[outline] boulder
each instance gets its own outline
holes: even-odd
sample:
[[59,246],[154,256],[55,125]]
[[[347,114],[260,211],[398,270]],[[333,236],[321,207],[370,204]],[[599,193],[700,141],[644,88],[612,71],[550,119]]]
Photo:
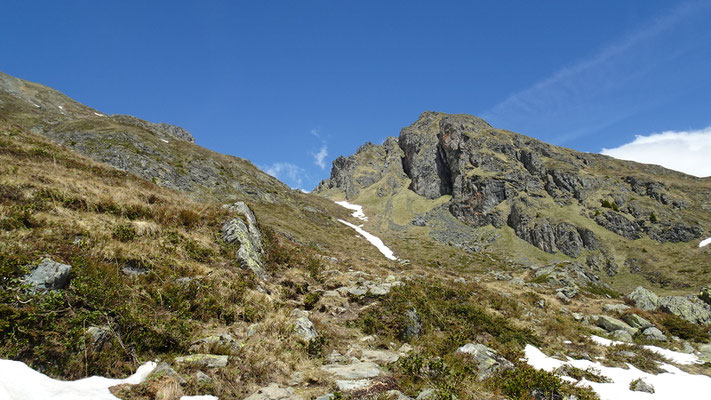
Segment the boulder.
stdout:
[[622,342],[629,343],[633,342],[633,337],[631,333],[625,330],[618,330],[613,332],[612,333],[612,337],[617,340]]
[[465,354],[472,357],[477,365],[478,371],[477,378],[481,381],[493,376],[497,372],[512,368],[514,365],[494,350],[484,345],[469,343],[457,349],[455,352]]
[[294,319],[294,331],[299,338],[305,342],[309,342],[318,337],[319,335],[315,327],[311,321],[310,321],[308,312],[298,309],[294,309],[291,315]]
[[271,383],[269,386],[263,387],[259,389],[251,395],[243,400],[301,400],[302,397],[294,394],[294,388],[282,388],[276,383]]
[[711,344],[702,344],[698,346],[699,358],[702,361],[709,363],[711,363]]
[[629,387],[631,391],[635,391],[648,393],[652,394],[655,393],[654,387],[652,385],[647,383],[641,379],[637,379],[631,382]]
[[664,335],[662,331],[657,328],[652,326],[653,327],[647,327],[647,328],[643,330],[642,334],[648,339],[658,341],[667,341],[667,337]]
[[235,350],[243,346],[229,334],[214,334],[199,339],[192,342],[189,349],[191,353],[209,352],[214,350],[216,348],[226,351],[231,350]]
[[241,264],[253,271],[256,275],[264,280],[268,280],[268,276],[263,266],[262,257],[263,251],[261,238],[261,234],[258,228],[256,218],[252,212],[244,202],[239,202],[225,207],[229,210],[238,213],[240,217],[231,219],[224,224],[221,231],[223,241],[228,244],[239,243],[239,249],[237,252],[237,257]]
[[91,326],[86,330],[85,334],[89,339],[95,350],[100,350],[105,344],[110,342],[112,335],[110,330],[105,327]]
[[179,357],[175,359],[175,363],[187,365],[194,367],[217,368],[225,367],[229,361],[229,357],[225,355],[201,354],[195,354],[191,355]]
[[638,308],[647,311],[653,311],[657,309],[659,305],[659,299],[657,295],[651,291],[641,286],[639,286],[631,292],[627,297]]
[[628,325],[624,322],[618,319],[611,317],[603,315],[598,315],[595,320],[596,325],[602,328],[611,333],[617,331],[621,330],[625,331],[631,335],[634,335],[638,330]]
[[150,379],[154,378],[158,378],[163,376],[167,376],[172,378],[182,386],[186,385],[187,381],[179,374],[168,364],[164,362],[160,362],[156,367],[150,374],[149,377]]
[[197,371],[195,375],[195,378],[198,383],[204,384],[208,384],[212,382],[212,378],[208,375],[201,371]]
[[374,382],[370,379],[359,379],[355,380],[336,380],[336,385],[339,391],[343,392],[347,392],[365,389],[370,387]]
[[678,316],[683,319],[693,323],[705,325],[706,324],[711,323],[711,308],[707,304],[702,302],[696,298],[691,299],[683,296],[667,296],[659,299],[659,306],[661,310]]
[[627,324],[634,328],[645,329],[653,326],[653,324],[649,321],[636,314],[626,314],[621,317]]
[[24,282],[30,285],[32,291],[45,291],[62,289],[66,287],[68,283],[70,274],[72,267],[69,265],[59,263],[49,258],[43,258],[39,264],[34,268],[23,278]]
[[406,340],[406,341],[419,336],[422,332],[422,325],[420,321],[419,317],[415,308],[411,308],[404,314],[408,322],[405,328],[401,334],[401,339]]

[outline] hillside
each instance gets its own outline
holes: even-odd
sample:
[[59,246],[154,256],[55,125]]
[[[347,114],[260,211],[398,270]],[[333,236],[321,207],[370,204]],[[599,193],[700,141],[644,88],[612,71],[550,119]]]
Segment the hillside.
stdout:
[[[698,290],[708,281],[709,247],[698,248],[698,239],[708,236],[707,198],[709,182],[660,169],[554,147],[508,132],[496,130],[474,117],[426,113],[397,139],[391,137],[382,146],[366,144],[353,156],[336,160],[331,176],[314,195],[292,190],[244,160],[202,149],[184,129],[125,116],[107,116],[46,87],[0,74],[0,372],[0,394],[23,400],[30,389],[16,386],[13,359],[53,378],[73,380],[93,375],[124,378],[150,360],[159,364],[143,383],[114,386],[110,392],[119,399],[177,399],[190,395],[211,395],[223,399],[516,399],[594,399],[611,387],[631,394],[628,381],[640,377],[663,393],[692,394],[697,385],[711,385],[711,289]],[[631,222],[636,239],[623,237],[595,220],[609,212]],[[381,240],[396,256],[393,261],[368,242],[366,234]],[[364,216],[335,203],[332,199],[364,205]],[[524,163],[516,159],[525,147],[541,159]],[[561,239],[559,231],[579,234],[578,255],[571,252],[578,238]],[[639,222],[632,216],[654,211],[657,221]],[[573,357],[580,368],[544,357]],[[605,267],[611,260],[618,266],[612,275]],[[551,230],[542,242],[527,241]],[[578,382],[594,382],[594,390],[579,386]],[[627,362],[639,369],[623,370]]]

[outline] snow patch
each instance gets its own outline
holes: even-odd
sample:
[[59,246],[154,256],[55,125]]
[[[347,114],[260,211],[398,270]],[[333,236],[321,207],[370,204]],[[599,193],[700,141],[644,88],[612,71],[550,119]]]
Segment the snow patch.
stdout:
[[139,367],[135,373],[126,379],[114,379],[95,376],[74,381],[64,381],[56,380],[34,370],[22,362],[18,361],[0,359],[0,399],[9,400],[120,400],[110,393],[109,388],[120,384],[140,384],[156,367],[156,362],[148,362]]
[[63,106],[58,106],[59,109],[64,110]]
[[[588,386],[598,394],[602,400],[633,400],[640,399],[657,400],[706,399],[711,388],[711,377],[703,375],[696,375],[687,373],[673,366],[666,364],[659,366],[666,372],[655,375],[644,372],[630,365],[628,369],[609,367],[587,360],[577,360],[568,358],[568,361],[563,361],[547,356],[533,345],[527,345],[524,350],[525,356],[528,363],[535,368],[550,371],[566,364],[582,369],[594,368],[599,371],[601,375],[607,377],[612,382],[606,383],[591,382],[584,379],[577,383],[578,386]],[[654,387],[655,393],[634,392],[629,390],[629,384],[633,381],[640,378]],[[603,339],[600,343],[606,342],[615,343],[602,338],[597,339]]]
[[368,219],[365,215],[363,211],[363,207],[359,205],[352,204],[346,201],[336,201],[336,204],[348,209],[353,210],[352,216],[359,219],[363,221],[367,221]]
[[380,238],[374,235],[373,235],[362,229],[362,226],[357,226],[341,219],[338,219],[338,221],[350,227],[355,230],[361,235],[369,242],[373,245],[387,258],[391,260],[395,260],[397,259],[394,255],[393,251],[386,246],[384,244]]
[[705,239],[699,243],[699,248],[706,246],[710,244],[711,244],[711,237]]
[[94,115],[102,117],[106,117],[106,115],[101,113],[94,112]]
[[[656,353],[666,358],[672,362],[683,365],[699,364],[704,363],[699,360],[697,356],[693,354],[679,352],[651,345],[645,345],[644,348]],[[624,342],[619,341],[615,341],[597,336],[591,336],[591,340],[599,345],[606,346],[625,344]]]
[[165,143],[169,143],[169,141],[161,138],[160,140],[164,142]]

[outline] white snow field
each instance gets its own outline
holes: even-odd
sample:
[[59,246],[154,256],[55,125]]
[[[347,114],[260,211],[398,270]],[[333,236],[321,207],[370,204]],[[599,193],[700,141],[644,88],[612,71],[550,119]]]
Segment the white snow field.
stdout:
[[109,392],[109,387],[121,384],[140,384],[156,367],[156,362],[148,362],[139,367],[135,373],[126,379],[114,379],[95,376],[74,381],[64,381],[56,380],[34,370],[22,362],[10,360],[0,360],[0,399],[7,400],[120,400]]
[[[699,360],[697,356],[693,354],[679,352],[651,345],[645,345],[643,347],[660,355],[675,363],[683,365],[699,364],[704,362]],[[603,346],[619,345],[624,343],[620,341],[616,341],[604,338],[592,334],[591,340],[596,343]]]
[[711,244],[711,237],[706,239],[705,239],[699,243],[699,248],[703,247],[707,245]]
[[[655,375],[644,372],[628,364],[629,369],[607,367],[598,362],[570,359],[563,361],[547,356],[537,348],[528,344],[524,350],[527,362],[536,369],[551,371],[565,364],[582,369],[593,368],[612,381],[608,383],[600,383],[592,382],[582,379],[577,385],[590,387],[600,396],[601,400],[679,400],[708,399],[711,392],[711,377],[704,375],[696,375],[687,373],[674,366],[667,364],[663,364],[659,367],[666,372]],[[694,355],[692,360],[687,354],[659,348],[654,346],[644,346],[654,351],[663,350],[659,352],[673,361],[682,364],[690,364],[699,362]],[[654,387],[655,393],[638,392],[629,390],[629,385],[633,380],[640,379]],[[609,345],[619,343],[602,338],[593,336],[593,341],[602,345]]]
[[353,210],[352,216],[359,219],[363,221],[367,221],[368,219],[365,215],[363,211],[363,207],[362,206],[353,204],[346,201],[336,201],[336,204],[348,209]]
[[[355,230],[373,245],[387,258],[391,260],[397,260],[392,250],[386,246],[380,238],[362,229],[362,225],[358,226],[350,223],[339,218],[338,221],[350,227]],[[352,216],[366,222],[368,220],[363,211],[362,206],[352,204],[346,201],[338,201],[335,203],[353,211]]]

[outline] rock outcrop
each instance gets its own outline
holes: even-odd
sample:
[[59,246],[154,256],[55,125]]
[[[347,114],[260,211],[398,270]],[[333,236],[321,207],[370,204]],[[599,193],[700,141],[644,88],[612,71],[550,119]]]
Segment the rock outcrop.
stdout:
[[31,290],[38,291],[46,291],[62,289],[66,287],[69,281],[70,274],[72,267],[69,265],[59,263],[49,258],[43,258],[39,264],[35,267],[24,277],[24,281],[30,285]]
[[225,207],[229,210],[238,214],[238,217],[230,220],[225,223],[222,228],[222,239],[226,244],[239,243],[239,248],[237,252],[237,257],[241,264],[251,270],[259,277],[264,280],[268,280],[268,275],[264,268],[262,258],[263,250],[262,245],[261,234],[258,227],[256,218],[247,205],[242,201]]

